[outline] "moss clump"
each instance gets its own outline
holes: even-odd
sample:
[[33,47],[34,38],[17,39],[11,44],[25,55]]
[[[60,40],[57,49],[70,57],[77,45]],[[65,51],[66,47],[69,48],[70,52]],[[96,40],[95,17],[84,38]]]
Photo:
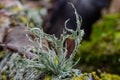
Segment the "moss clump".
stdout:
[[[119,62],[120,54],[120,41],[119,43],[120,39],[120,14],[108,14],[110,15],[105,15],[102,20],[93,25],[93,31],[91,35],[91,40],[89,41],[83,41],[82,46],[81,45],[80,50],[77,55],[80,56],[81,56],[81,64],[86,68],[83,70],[87,71],[91,71],[90,72],[94,70],[101,69],[99,70],[104,71],[112,73],[120,74],[120,67],[119,69],[120,61]],[[88,69],[88,66],[92,66],[90,67]]]

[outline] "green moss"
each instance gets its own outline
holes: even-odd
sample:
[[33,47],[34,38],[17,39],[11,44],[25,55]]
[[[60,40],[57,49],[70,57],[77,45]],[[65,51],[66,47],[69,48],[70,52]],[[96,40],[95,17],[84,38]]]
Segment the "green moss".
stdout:
[[2,4],[0,4],[0,9],[3,9],[5,6]]
[[[102,20],[93,25],[93,31],[91,36],[91,40],[89,41],[84,41],[83,40],[82,45],[79,50],[80,50],[77,55],[77,57],[81,57],[81,61],[80,61],[82,65],[87,65],[84,70],[91,70],[90,73],[93,70],[101,69],[100,70],[112,73],[116,73],[120,74],[120,68],[119,70],[120,62],[119,63],[120,55],[120,35],[119,28],[118,28],[120,24],[120,14],[113,14],[109,15],[105,15]],[[89,69],[88,66],[93,66],[92,69]]]
[[120,80],[120,76],[113,74],[101,74],[101,80]]

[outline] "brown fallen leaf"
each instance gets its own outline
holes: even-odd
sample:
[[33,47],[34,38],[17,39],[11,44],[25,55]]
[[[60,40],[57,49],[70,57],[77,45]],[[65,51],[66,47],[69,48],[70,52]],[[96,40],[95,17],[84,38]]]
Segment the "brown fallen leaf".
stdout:
[[6,35],[6,33],[9,23],[9,16],[4,12],[0,12],[0,43],[2,43],[5,35]]
[[[29,47],[29,48],[34,46],[37,44],[32,43],[28,38],[26,35],[25,27],[26,28],[25,26],[17,26],[15,27],[9,28],[6,36],[3,43],[0,45],[3,46],[5,48],[15,51],[20,52],[18,53],[23,53],[24,49],[25,48]],[[24,52],[27,54],[27,57],[29,53],[29,55],[32,54],[28,51]]]
[[69,58],[73,51],[75,47],[75,43],[74,39],[67,38],[65,41],[65,43],[67,46],[67,52],[68,50],[66,57],[67,58]]
[[[9,49],[17,52],[21,54],[22,53],[23,54],[24,53],[26,57],[27,58],[31,59],[32,57],[33,59],[34,55],[31,51],[31,50],[33,47],[37,47],[38,46],[34,41],[30,40],[26,34],[27,34],[26,29],[26,27],[24,26],[20,26],[22,25],[18,26],[12,27],[9,28],[6,36],[3,43],[1,44],[0,45],[1,46],[3,46],[6,50]],[[42,39],[42,44],[44,44],[42,48],[47,51],[48,50],[46,46],[50,47],[49,46],[49,45],[48,41],[44,39],[43,41]],[[24,50],[27,48],[29,50]]]

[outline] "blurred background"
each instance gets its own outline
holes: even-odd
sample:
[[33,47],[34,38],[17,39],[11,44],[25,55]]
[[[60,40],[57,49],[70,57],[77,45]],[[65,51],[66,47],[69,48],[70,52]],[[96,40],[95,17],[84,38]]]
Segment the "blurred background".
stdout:
[[[7,54],[16,51],[20,52],[19,51],[23,46],[30,45],[28,41],[24,35],[25,26],[44,28],[42,29],[48,34],[55,34],[55,36],[59,38],[62,33],[64,29],[64,23],[69,17],[70,19],[71,20],[67,23],[67,27],[71,29],[76,30],[76,19],[74,14],[74,10],[68,2],[73,3],[77,9],[78,13],[81,17],[82,21],[81,27],[85,32],[85,34],[80,47],[77,52],[75,59],[76,61],[79,57],[81,59],[76,67],[81,69],[82,72],[90,72],[95,71],[99,73],[103,72],[108,73],[116,74],[120,75],[120,4],[120,0],[0,0],[0,61],[2,61]],[[69,34],[71,33],[66,33]]]

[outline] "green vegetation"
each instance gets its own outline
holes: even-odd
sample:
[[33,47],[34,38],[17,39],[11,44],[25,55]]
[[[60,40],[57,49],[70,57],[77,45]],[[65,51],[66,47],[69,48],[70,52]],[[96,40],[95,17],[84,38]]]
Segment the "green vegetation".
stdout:
[[[81,21],[80,23],[78,15],[75,9],[75,13],[77,22],[77,30],[75,31],[68,29],[67,28],[66,24],[68,20],[66,21],[65,25],[66,27],[66,31],[65,30],[63,34],[62,34],[60,39],[57,38],[53,35],[49,35],[44,33],[41,29],[37,28],[33,28],[28,30],[28,33],[32,34],[35,37],[33,43],[37,44],[37,47],[28,48],[24,48],[27,49],[24,51],[32,51],[32,54],[27,54],[34,57],[30,58],[28,58],[26,53],[20,55],[19,53],[12,53],[9,62],[3,67],[8,67],[8,69],[1,69],[2,73],[7,73],[9,79],[20,80],[26,79],[24,80],[31,80],[46,79],[46,76],[50,76],[52,80],[61,79],[70,79],[74,76],[82,76],[82,73],[77,69],[73,69],[73,68],[76,64],[79,61],[75,62],[74,63],[73,59],[81,41],[82,40],[83,32],[80,28]],[[75,42],[75,46],[72,52],[69,57],[67,57],[68,53],[66,42],[65,42],[68,38],[72,39]],[[44,45],[43,40],[47,40],[46,41],[51,43],[53,45],[49,46],[49,43]],[[6,56],[1,63],[1,64],[8,60],[8,56]],[[66,35],[66,32],[67,31],[71,32],[71,35]],[[87,80],[89,80],[89,75],[87,79],[87,75],[86,78],[86,80]],[[31,41],[33,40],[29,38]],[[73,4],[72,6],[74,7]],[[1,66],[3,66],[2,64]]]
[[[0,22],[0,29],[5,26],[2,25],[3,23],[12,25],[11,29],[15,27],[19,24],[29,24],[27,27],[29,26],[31,28],[27,28],[27,36],[31,42],[32,41],[34,44],[38,44],[36,46],[32,46],[28,47],[23,46],[24,48],[23,52],[8,51],[6,54],[4,51],[4,47],[0,45],[0,80],[120,80],[120,76],[116,74],[120,74],[120,67],[119,69],[120,63],[120,14],[110,14],[106,15],[98,22],[93,26],[93,30],[90,41],[83,41],[81,46],[81,43],[80,45],[84,32],[80,29],[81,23],[81,21],[80,21],[77,13],[75,9],[75,13],[77,20],[77,27],[76,31],[74,31],[70,29],[68,29],[66,24],[69,20],[68,19],[65,23],[65,27],[66,29],[59,39],[52,35],[45,34],[40,26],[41,26],[43,22],[42,18],[44,13],[40,13],[42,9],[43,8],[37,9],[31,9],[27,7],[25,8],[16,8],[16,4],[15,6],[7,8],[7,13],[9,13],[9,17],[3,14],[3,20],[1,17]],[[73,51],[69,54],[69,58],[68,55],[67,44],[66,40],[68,39],[73,40],[75,44]],[[75,68],[78,61],[81,62],[76,66],[81,68],[82,70],[80,70]],[[7,7],[2,4],[0,4],[0,9]],[[66,31],[68,31],[72,34],[66,35]],[[26,51],[30,52],[31,53],[26,53]],[[1,13],[0,16],[2,15]],[[97,72],[92,72],[95,71]]]
[[81,61],[80,61],[82,65],[86,68],[86,67],[90,66],[91,67],[84,70],[89,71],[96,70],[100,69],[101,71],[105,71],[107,72],[120,74],[120,67],[119,69],[120,63],[120,41],[119,43],[120,39],[120,14],[109,14],[107,15],[106,15],[98,22],[93,26],[93,31],[91,36],[91,40],[89,41],[83,41],[82,46],[80,48],[80,53],[79,51],[78,55],[81,56]]

